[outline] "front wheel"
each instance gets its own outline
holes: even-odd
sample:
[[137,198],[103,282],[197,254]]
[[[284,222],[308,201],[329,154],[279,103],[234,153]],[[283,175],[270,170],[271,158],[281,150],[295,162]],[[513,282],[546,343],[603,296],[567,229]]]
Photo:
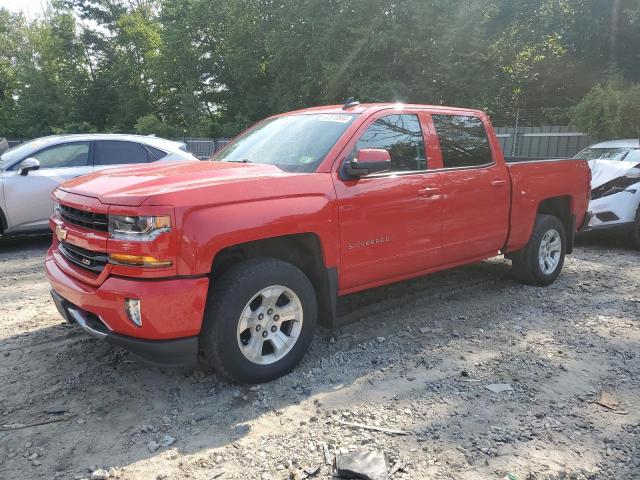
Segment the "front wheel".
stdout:
[[511,255],[514,274],[517,280],[526,284],[540,286],[546,286],[554,282],[562,270],[566,249],[566,233],[562,222],[555,216],[541,214],[537,216],[530,240],[524,248]]
[[200,353],[204,361],[226,378],[237,383],[249,384],[267,382],[288,373],[297,365],[306,352],[313,338],[317,316],[317,303],[313,286],[304,273],[291,264],[276,259],[263,258],[248,260],[233,267],[213,283],[206,306],[203,327],[200,337]]

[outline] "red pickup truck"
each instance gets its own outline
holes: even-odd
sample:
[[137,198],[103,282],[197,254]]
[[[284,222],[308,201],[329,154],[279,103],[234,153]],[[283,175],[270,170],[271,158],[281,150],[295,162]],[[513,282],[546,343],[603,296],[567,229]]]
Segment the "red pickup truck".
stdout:
[[254,125],[207,162],[136,166],[91,174],[67,182],[54,191],[55,211],[49,223],[55,234],[45,264],[55,302],[62,315],[95,336],[126,348],[158,365],[194,365],[200,360],[233,381],[244,383],[269,381],[288,372],[299,362],[311,342],[316,325],[334,326],[336,297],[503,254],[512,261],[516,278],[531,285],[547,285],[554,281],[562,269],[565,254],[571,252],[575,232],[585,216],[589,198],[590,171],[583,160],[537,161],[507,165],[487,115],[480,111],[436,106],[389,104],[353,104],[308,109],[277,115]]

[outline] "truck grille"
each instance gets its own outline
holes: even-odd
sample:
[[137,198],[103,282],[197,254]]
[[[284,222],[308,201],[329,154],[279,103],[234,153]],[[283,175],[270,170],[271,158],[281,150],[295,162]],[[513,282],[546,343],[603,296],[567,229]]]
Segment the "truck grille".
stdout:
[[62,253],[67,260],[81,267],[97,273],[101,273],[108,261],[108,254],[101,252],[96,252],[84,249],[66,242],[61,242],[58,247],[60,252]]
[[108,231],[108,218],[107,214],[96,213],[90,212],[64,205],[59,205],[58,211],[64,220],[70,223],[86,228],[101,231]]

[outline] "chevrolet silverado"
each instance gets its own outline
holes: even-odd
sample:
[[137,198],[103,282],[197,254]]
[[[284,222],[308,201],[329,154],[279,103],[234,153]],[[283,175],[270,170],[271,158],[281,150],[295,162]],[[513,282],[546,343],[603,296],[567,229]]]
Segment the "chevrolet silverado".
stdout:
[[248,129],[209,161],[125,167],[116,171],[98,172],[66,182],[53,192],[55,208],[49,224],[55,234],[44,264],[59,313],[94,336],[126,348],[157,365],[209,365],[234,382],[247,383],[267,382],[291,371],[305,354],[318,324],[329,328],[335,324],[336,297],[501,255],[511,260],[516,280],[539,287],[550,284],[560,275],[565,255],[572,251],[575,232],[584,220],[590,193],[590,172],[586,161],[575,159],[506,163],[489,119],[482,111],[438,106],[390,104],[352,104],[307,109],[273,116]]

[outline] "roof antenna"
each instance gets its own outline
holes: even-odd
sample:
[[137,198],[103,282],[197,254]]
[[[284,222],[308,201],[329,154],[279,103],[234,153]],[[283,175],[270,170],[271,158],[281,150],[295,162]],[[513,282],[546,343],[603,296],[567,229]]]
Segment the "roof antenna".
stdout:
[[360,102],[356,100],[355,101],[355,97],[348,97],[350,98],[346,99],[342,108],[344,110],[360,105]]

